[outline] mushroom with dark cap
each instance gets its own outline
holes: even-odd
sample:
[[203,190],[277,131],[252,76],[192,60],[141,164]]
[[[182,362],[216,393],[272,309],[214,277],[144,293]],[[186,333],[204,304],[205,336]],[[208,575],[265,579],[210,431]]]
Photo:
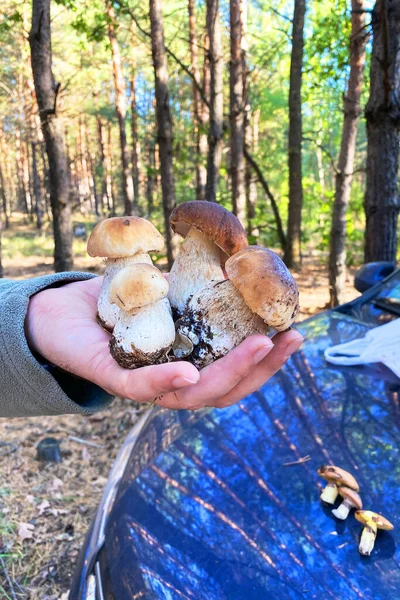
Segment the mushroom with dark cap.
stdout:
[[202,368],[222,356],[242,342],[247,336],[258,333],[266,334],[269,326],[280,331],[288,330],[298,310],[298,293],[296,284],[292,276],[280,258],[270,250],[256,246],[248,246],[228,259],[225,266],[229,279],[207,286],[194,294],[178,326],[178,333],[183,338],[189,339],[194,345],[190,359],[197,367]]
[[364,528],[361,537],[359,547],[359,552],[363,555],[369,556],[373,549],[378,529],[379,530],[393,530],[394,528],[393,524],[381,515],[375,512],[367,510],[359,510],[355,512],[355,516],[358,521],[364,525]]
[[176,320],[182,315],[188,301],[196,292],[210,283],[225,279],[221,265],[225,264],[227,258],[248,245],[246,234],[239,220],[231,213],[220,205],[214,203],[202,201],[190,201],[178,205],[173,211],[170,218],[170,223],[173,230],[185,239],[173,264],[169,277],[169,298]]
[[343,499],[342,503],[335,509],[331,511],[337,519],[345,520],[349,513],[352,508],[358,509],[362,509],[362,501],[358,493],[350,488],[343,486],[338,488],[339,494]]
[[160,364],[168,361],[168,354],[173,344],[175,337],[175,328],[167,295],[169,286],[167,281],[160,271],[153,265],[138,263],[125,268],[113,278],[110,287],[110,301],[118,305],[120,309],[110,343],[111,354],[121,367],[132,369],[147,365]]
[[334,505],[339,492],[338,487],[343,486],[359,492],[359,486],[355,478],[348,472],[334,465],[322,465],[318,471],[318,475],[325,479],[328,483],[322,492],[320,498],[323,502]]
[[102,257],[107,258],[106,268],[104,274],[103,284],[98,301],[98,319],[105,328],[111,331],[115,325],[119,309],[117,305],[112,305],[109,300],[109,290],[112,279],[121,269],[136,263],[142,263],[153,264],[148,253],[162,250],[164,243],[163,237],[149,221],[139,217],[129,216],[127,217],[116,217],[104,220],[97,224],[90,236],[87,247],[88,254],[93,257]]

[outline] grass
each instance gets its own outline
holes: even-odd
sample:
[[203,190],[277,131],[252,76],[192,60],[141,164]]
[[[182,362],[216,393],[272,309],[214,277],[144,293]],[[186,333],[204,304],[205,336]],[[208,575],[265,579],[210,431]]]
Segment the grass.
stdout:
[[[10,229],[4,230],[2,238],[2,254],[4,258],[15,259],[36,256],[44,258],[52,258],[54,247],[52,225],[48,222],[45,223],[41,235],[36,229],[34,223],[28,223],[22,214],[16,213],[10,220]],[[94,217],[88,218],[82,215],[78,215],[73,221],[73,226],[82,223],[86,224],[88,236],[95,225]],[[74,238],[73,243],[74,256],[86,256],[86,242],[81,239]]]

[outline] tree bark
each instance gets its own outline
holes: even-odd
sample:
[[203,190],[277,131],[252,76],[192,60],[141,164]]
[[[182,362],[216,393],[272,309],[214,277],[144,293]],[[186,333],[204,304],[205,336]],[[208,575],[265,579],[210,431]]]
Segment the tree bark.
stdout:
[[58,115],[57,98],[60,84],[56,83],[52,71],[52,60],[50,14],[50,0],[33,0],[32,27],[29,37],[31,52],[31,61],[37,100],[39,108],[41,123],[49,161],[50,195],[52,211],[55,247],[54,252],[54,267],[57,272],[71,270],[73,266],[72,241],[72,225],[70,199],[70,180],[61,119]]
[[37,143],[33,142],[31,143],[32,153],[32,165],[33,181],[33,185],[35,200],[36,226],[39,232],[42,232],[44,212],[41,185],[37,162],[36,149]]
[[289,171],[289,207],[287,241],[285,256],[285,261],[288,267],[299,268],[301,263],[301,217],[303,200],[302,179],[302,159],[301,155],[302,137],[302,117],[301,94],[304,36],[304,21],[306,9],[306,0],[295,0],[292,35],[292,46],[290,72],[289,107],[288,161]]
[[136,97],[136,83],[135,79],[136,75],[136,63],[135,54],[137,50],[135,45],[136,37],[135,25],[132,21],[131,28],[131,40],[132,44],[131,63],[131,88],[130,92],[131,112],[132,142],[132,163],[133,175],[134,195],[137,206],[139,201],[140,165],[140,143],[139,136],[138,115]]
[[196,196],[197,200],[205,200],[207,172],[204,162],[207,150],[207,137],[205,133],[206,119],[206,114],[204,111],[203,103],[199,89],[201,86],[201,80],[199,64],[199,56],[198,41],[196,27],[195,0],[188,0],[189,26],[189,35],[191,62],[191,69],[194,79],[192,88],[193,90],[193,101],[194,129],[196,149]]
[[2,170],[2,165],[0,162],[0,188],[2,204],[4,219],[4,226],[7,230],[9,227],[9,223],[8,206],[6,190],[3,169]]
[[231,128],[230,143],[232,202],[233,213],[244,223],[246,214],[245,176],[244,143],[245,73],[246,73],[244,41],[245,0],[230,0],[230,46],[231,50],[230,73],[230,124]]
[[108,19],[108,34],[112,52],[113,72],[115,91],[115,100],[116,110],[119,128],[121,155],[124,210],[125,215],[137,214],[137,206],[135,201],[133,180],[130,169],[130,164],[129,151],[127,141],[125,120],[126,118],[126,110],[125,87],[121,63],[121,57],[119,44],[116,35],[116,22],[114,9],[110,1],[106,0],[106,8]]
[[351,191],[356,143],[358,119],[361,113],[360,98],[362,90],[365,59],[366,36],[365,25],[364,0],[352,0],[350,51],[350,73],[346,95],[343,96],[344,119],[343,123],[341,145],[336,175],[336,182],[330,238],[329,272],[330,294],[330,303],[332,307],[344,302],[346,267],[346,217]]
[[175,206],[175,186],[173,170],[173,137],[172,120],[169,103],[168,82],[168,71],[164,40],[163,25],[160,0],[150,0],[150,11],[152,54],[155,78],[156,117],[157,123],[157,137],[159,146],[162,194],[165,227],[167,246],[167,254],[169,269],[173,263],[175,244],[169,223],[170,214]]
[[219,0],[207,0],[207,11],[206,24],[209,41],[210,83],[210,126],[208,142],[207,178],[206,189],[206,200],[216,202],[219,175],[222,153],[223,115],[223,54],[219,18]]
[[397,248],[397,224],[400,207],[398,188],[400,108],[400,2],[388,0],[377,0],[372,14],[373,42],[370,76],[370,96],[365,110],[368,146],[367,155],[367,172],[365,202],[366,224],[365,247],[365,262],[378,261],[395,261]]

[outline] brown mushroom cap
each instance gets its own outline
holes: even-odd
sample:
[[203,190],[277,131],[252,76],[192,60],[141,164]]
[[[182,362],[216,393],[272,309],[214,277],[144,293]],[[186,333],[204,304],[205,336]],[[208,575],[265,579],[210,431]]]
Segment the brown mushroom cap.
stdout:
[[160,271],[152,265],[141,263],[137,263],[120,271],[113,279],[110,288],[110,301],[116,304],[123,310],[128,312],[136,308],[140,308],[156,302],[167,296],[169,287],[167,281]]
[[373,521],[376,525],[378,529],[385,530],[394,530],[394,525],[389,521],[381,515],[372,511],[366,510],[357,510],[355,513],[355,517],[358,521],[364,525],[368,524],[368,522]]
[[188,201],[177,206],[172,212],[170,218],[170,223],[172,230],[185,238],[191,228],[193,227],[202,233],[215,243],[226,255],[231,256],[248,245],[247,237],[243,227],[237,217],[220,205],[212,202],[202,201]]
[[358,493],[354,490],[350,488],[344,486],[340,486],[338,489],[339,493],[345,501],[346,500],[347,500],[351,502],[354,507],[358,509],[362,509],[362,502],[361,498]]
[[132,256],[139,252],[149,252],[162,250],[164,243],[163,237],[153,225],[145,219],[133,216],[117,217],[104,220],[97,224],[93,230],[88,241],[87,250],[89,255],[93,257],[97,257],[120,258]]
[[336,466],[332,465],[322,465],[318,471],[318,475],[328,481],[335,483],[339,486],[344,486],[353,490],[359,491],[359,486],[355,478],[348,472]]
[[291,274],[281,259],[273,252],[265,248],[257,246],[249,246],[230,257],[226,263],[226,271],[230,280],[243,297],[248,307],[262,318],[270,326],[280,331],[288,329],[293,322],[299,308],[297,285]]

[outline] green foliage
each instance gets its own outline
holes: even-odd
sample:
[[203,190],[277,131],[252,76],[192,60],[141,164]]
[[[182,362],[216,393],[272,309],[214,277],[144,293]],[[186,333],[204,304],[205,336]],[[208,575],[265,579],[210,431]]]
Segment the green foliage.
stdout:
[[[307,4],[302,98],[303,102],[303,125],[304,243],[322,250],[327,250],[335,181],[333,165],[338,157],[342,123],[342,95],[346,88],[349,58],[350,4],[348,0],[310,0]],[[96,117],[101,116],[105,129],[111,128],[112,176],[118,214],[122,207],[120,154],[110,47],[107,33],[108,25],[104,0],[56,0],[52,5],[52,29],[53,67],[56,79],[61,83],[60,101],[67,132],[67,139],[73,173],[79,168],[80,122],[84,119],[86,134],[85,143],[92,155],[95,184],[99,195],[105,170],[99,159],[98,133]],[[293,9],[293,0],[248,0],[247,45],[247,63],[249,83],[249,99],[252,115],[259,114],[258,139],[253,153],[277,201],[283,222],[287,220],[288,200],[287,136],[291,21]],[[126,91],[128,144],[132,144],[130,101],[130,82],[134,62],[142,175],[139,204],[142,214],[148,214],[147,179],[154,178],[153,217],[159,226],[163,226],[159,166],[153,166],[148,150],[156,144],[154,105],[154,77],[148,33],[150,29],[147,5],[134,0],[119,0],[113,4],[117,20],[116,32],[121,52]],[[0,59],[3,69],[0,96],[4,141],[7,145],[10,177],[15,181],[9,191],[11,203],[21,209],[17,169],[17,133],[23,141],[30,139],[24,115],[28,100],[26,82],[31,81],[27,35],[30,27],[31,6],[27,0],[5,0],[0,19]],[[174,167],[178,202],[195,198],[195,139],[192,112],[192,80],[169,55],[168,59],[170,100],[174,127]],[[187,5],[176,0],[163,0],[165,44],[185,65],[190,66]],[[223,0],[221,7],[225,67],[224,74],[225,129],[223,157],[218,198],[223,205],[230,209],[229,152],[229,2]],[[349,243],[359,252],[364,227],[362,203],[365,181],[360,173],[354,180],[348,222]],[[259,230],[259,242],[276,247],[279,243],[270,204],[259,184],[254,228]],[[38,252],[47,257],[52,252],[46,238],[39,242],[33,235],[11,242],[5,235],[4,254]],[[205,0],[198,0],[196,7],[200,67],[202,67],[205,35]],[[365,123],[360,120],[356,160],[357,167],[365,163]],[[131,14],[137,21],[133,43]]]

